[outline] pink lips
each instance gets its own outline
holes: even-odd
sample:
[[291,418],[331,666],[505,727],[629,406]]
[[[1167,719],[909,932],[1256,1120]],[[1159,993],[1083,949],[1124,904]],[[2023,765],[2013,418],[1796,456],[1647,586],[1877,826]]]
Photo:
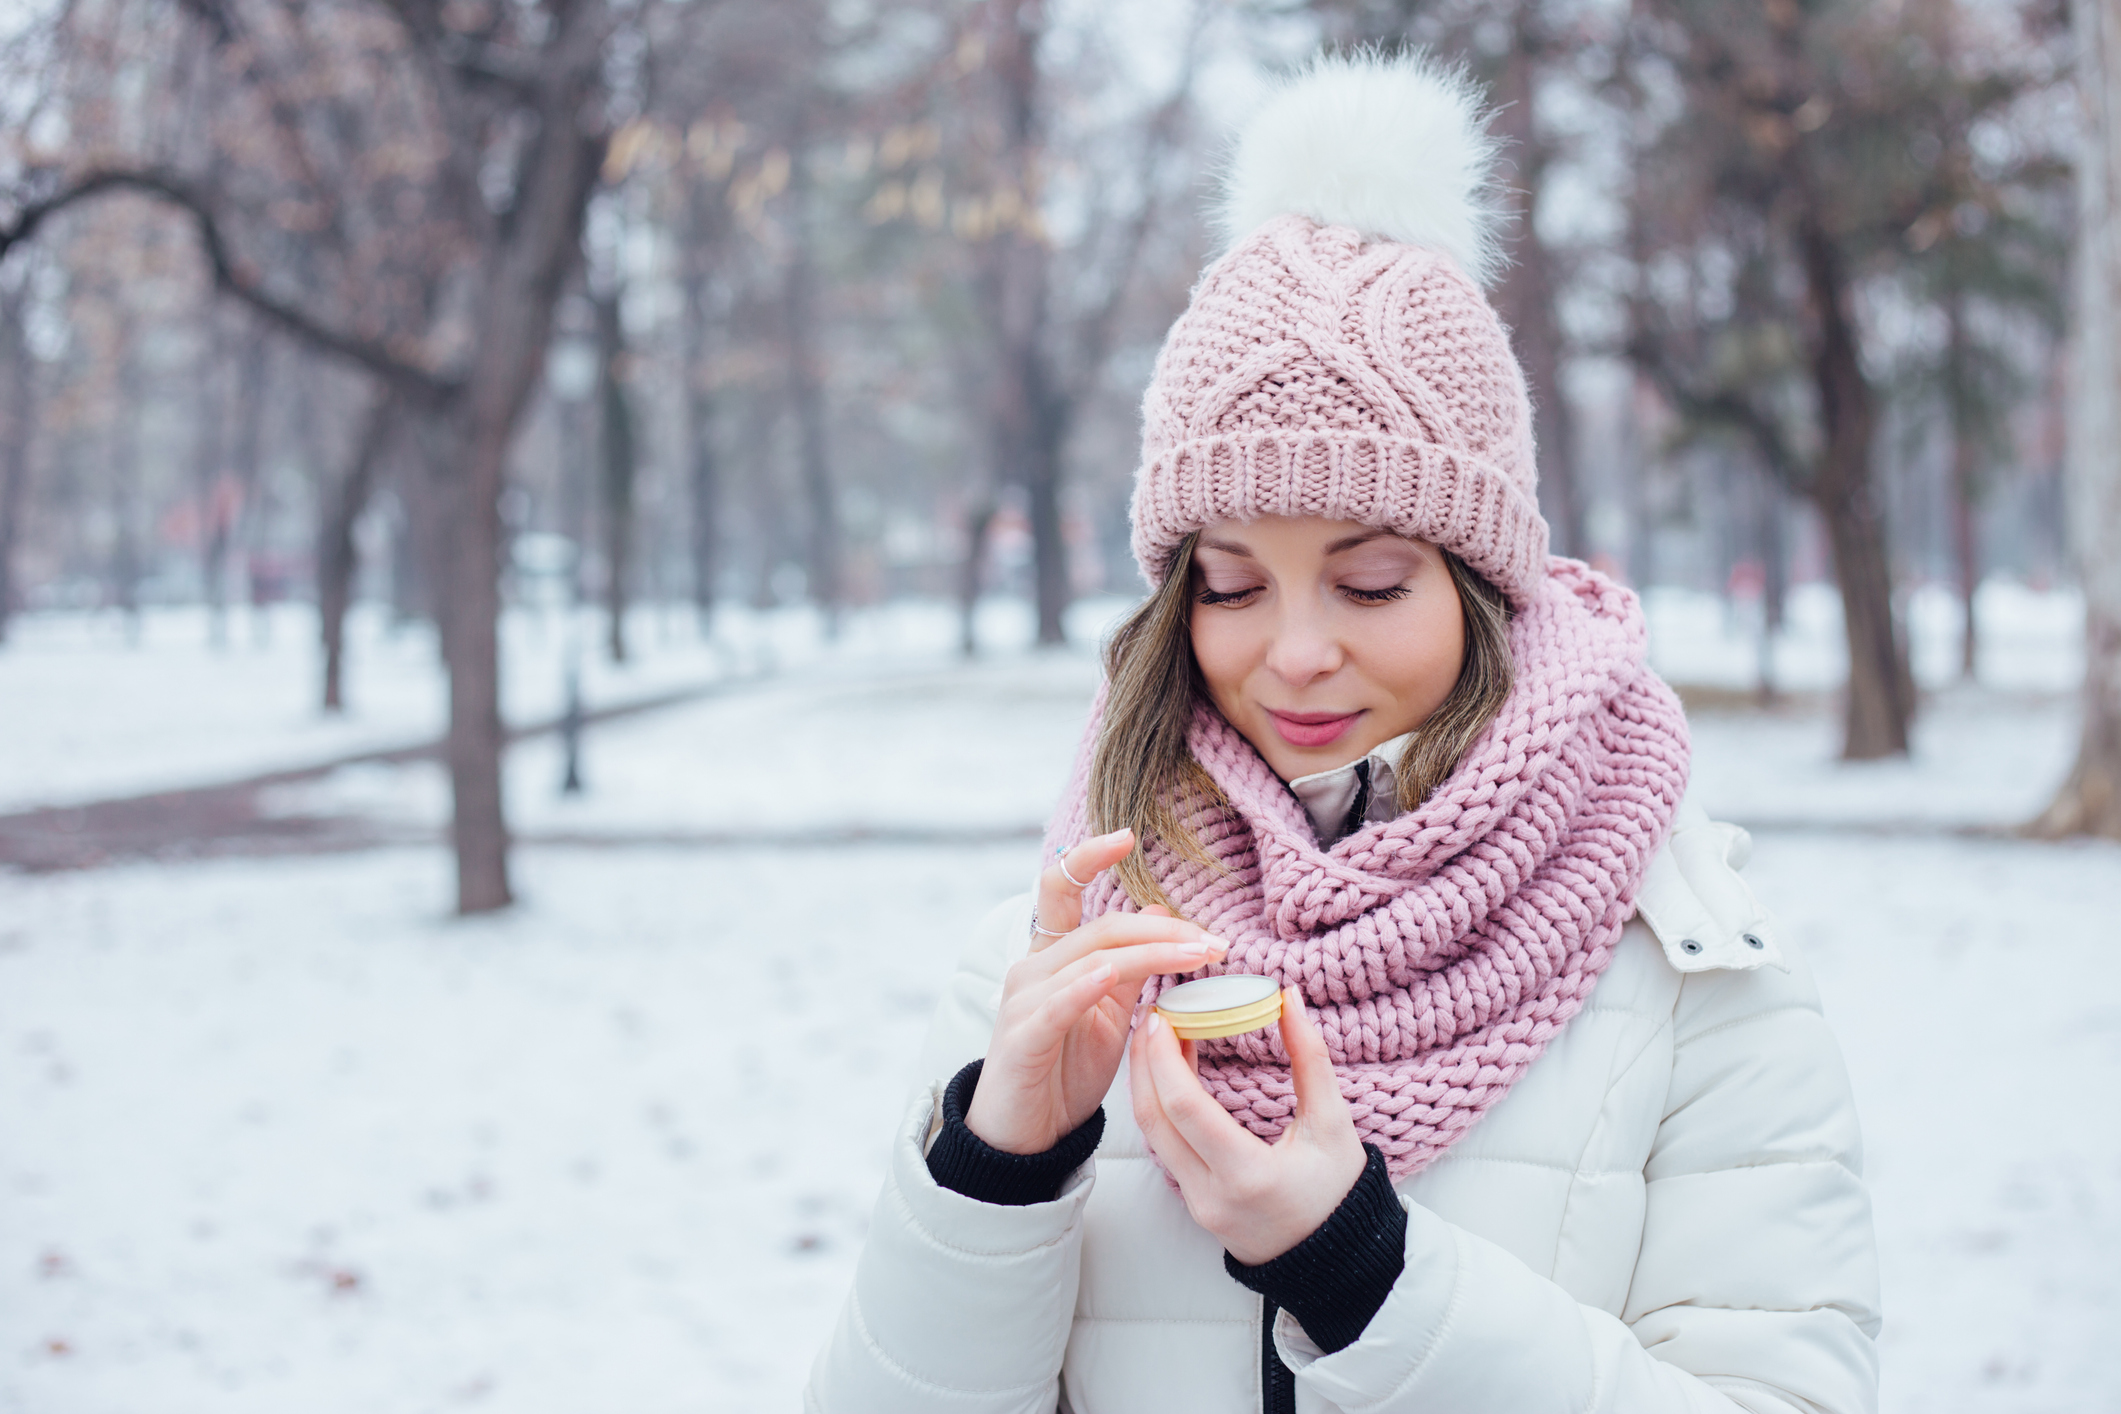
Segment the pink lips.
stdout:
[[1344,734],[1363,713],[1359,712],[1344,714],[1320,713],[1287,713],[1269,710],[1280,736],[1292,746],[1310,748],[1328,745]]

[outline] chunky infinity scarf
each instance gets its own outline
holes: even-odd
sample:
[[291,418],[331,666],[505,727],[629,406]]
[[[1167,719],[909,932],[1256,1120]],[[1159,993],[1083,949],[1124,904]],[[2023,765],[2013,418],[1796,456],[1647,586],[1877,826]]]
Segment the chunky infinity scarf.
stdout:
[[[1502,710],[1444,783],[1419,807],[1320,850],[1304,810],[1249,743],[1210,708],[1195,717],[1190,748],[1230,803],[1204,803],[1186,819],[1221,870],[1201,868],[1152,843],[1150,864],[1181,913],[1232,944],[1220,971],[1266,974],[1301,989],[1323,1032],[1362,1139],[1379,1145],[1395,1180],[1424,1168],[1504,1095],[1590,995],[1685,789],[1690,746],[1677,696],[1646,666],[1644,617],[1634,594],[1578,562],[1557,558],[1510,630],[1516,682]],[[1272,1140],[1295,1108],[1287,1056],[1275,1031],[1199,1043],[1199,1070],[1205,1086],[1251,1131]],[[1100,699],[1047,846],[1077,842],[1087,833],[1086,771],[1103,710]],[[1134,907],[1108,870],[1084,895],[1084,918]],[[1180,979],[1158,979],[1145,986],[1143,1003]]]

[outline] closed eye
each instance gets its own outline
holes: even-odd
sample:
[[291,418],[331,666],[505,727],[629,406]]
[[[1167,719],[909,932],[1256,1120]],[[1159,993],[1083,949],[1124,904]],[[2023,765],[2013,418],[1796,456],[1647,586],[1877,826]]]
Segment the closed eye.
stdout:
[[1370,603],[1381,603],[1396,600],[1406,596],[1411,592],[1404,584],[1380,589],[1363,589],[1350,586],[1342,586],[1342,592],[1359,602]]
[[1232,605],[1247,599],[1259,592],[1259,586],[1252,586],[1240,590],[1228,592],[1219,592],[1212,589],[1204,588],[1198,593],[1198,602],[1204,605]]

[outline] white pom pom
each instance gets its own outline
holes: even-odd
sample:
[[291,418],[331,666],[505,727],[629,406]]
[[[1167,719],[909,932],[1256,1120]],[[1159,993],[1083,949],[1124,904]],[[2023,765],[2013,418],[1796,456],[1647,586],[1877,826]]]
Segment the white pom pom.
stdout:
[[1484,287],[1505,264],[1498,233],[1506,216],[1492,183],[1500,143],[1488,133],[1478,90],[1462,71],[1441,66],[1421,52],[1393,58],[1360,51],[1346,56],[1321,56],[1278,89],[1243,127],[1227,168],[1215,221],[1227,241],[1235,241],[1276,216],[1297,213],[1321,224],[1353,227],[1365,235],[1441,251]]

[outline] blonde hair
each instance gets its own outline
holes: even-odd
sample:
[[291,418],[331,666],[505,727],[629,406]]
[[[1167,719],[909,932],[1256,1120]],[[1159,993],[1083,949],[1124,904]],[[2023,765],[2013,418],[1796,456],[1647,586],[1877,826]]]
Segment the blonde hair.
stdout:
[[[1198,531],[1174,547],[1160,585],[1115,630],[1103,650],[1108,694],[1088,776],[1088,808],[1093,832],[1132,828],[1140,845],[1115,868],[1120,882],[1137,905],[1170,904],[1147,862],[1152,840],[1184,861],[1219,869],[1184,817],[1228,801],[1189,750],[1188,733],[1195,710],[1210,699],[1190,638],[1190,616],[1198,585],[1193,560]],[[1397,765],[1397,808],[1402,813],[1417,806],[1442,782],[1503,705],[1514,680],[1508,638],[1511,610],[1502,593],[1449,552],[1443,552],[1464,616],[1464,657],[1454,689],[1415,733]]]

